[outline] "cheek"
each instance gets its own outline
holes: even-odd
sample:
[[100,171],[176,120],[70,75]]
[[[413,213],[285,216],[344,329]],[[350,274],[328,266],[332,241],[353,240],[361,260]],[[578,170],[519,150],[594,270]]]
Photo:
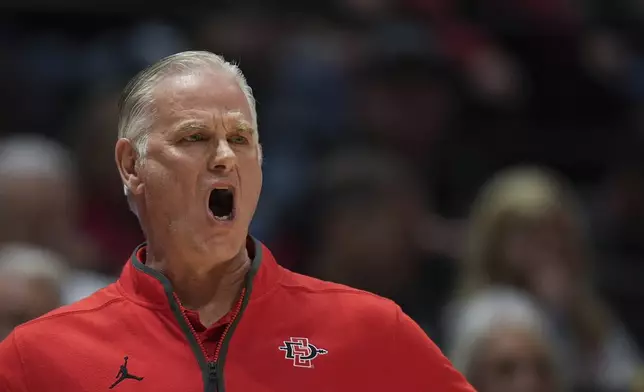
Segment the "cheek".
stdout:
[[[184,188],[183,186],[176,186],[189,180],[190,171],[183,169],[179,164],[169,165],[161,161],[149,160],[141,167],[142,178],[146,193],[151,193],[155,194],[159,193],[167,194],[170,198],[173,193],[181,192]],[[175,186],[169,187],[170,184]]]
[[185,213],[189,210],[187,207],[193,204],[194,195],[190,193],[195,191],[194,178],[194,174],[180,172],[157,162],[148,162],[146,165],[141,176],[143,184],[143,198],[147,208],[151,211],[155,211],[156,219],[161,219],[165,222],[172,222],[177,220],[179,216],[184,217],[189,216]]

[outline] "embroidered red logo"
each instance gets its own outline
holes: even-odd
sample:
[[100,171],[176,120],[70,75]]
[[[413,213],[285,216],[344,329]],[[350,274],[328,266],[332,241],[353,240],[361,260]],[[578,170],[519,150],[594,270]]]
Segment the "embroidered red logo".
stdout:
[[328,351],[317,347],[309,342],[308,338],[291,337],[289,341],[283,341],[284,345],[279,347],[280,350],[285,352],[285,358],[292,360],[295,367],[312,368],[312,361],[320,355],[324,355],[328,353]]

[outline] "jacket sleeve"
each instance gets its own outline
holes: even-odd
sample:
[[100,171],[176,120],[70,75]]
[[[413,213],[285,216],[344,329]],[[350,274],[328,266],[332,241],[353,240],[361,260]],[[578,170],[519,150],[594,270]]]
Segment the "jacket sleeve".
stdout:
[[394,357],[391,362],[396,390],[407,391],[459,392],[474,392],[475,390],[453,366],[440,350],[417,324],[398,307],[393,336],[393,347],[391,352]]
[[25,383],[25,378],[22,359],[17,346],[15,331],[14,331],[0,343],[0,391],[5,392],[29,392]]

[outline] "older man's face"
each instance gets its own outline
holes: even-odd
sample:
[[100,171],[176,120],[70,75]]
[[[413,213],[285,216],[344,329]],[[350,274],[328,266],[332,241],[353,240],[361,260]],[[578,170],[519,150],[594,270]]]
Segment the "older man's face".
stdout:
[[235,256],[244,247],[249,225],[257,204],[261,188],[262,179],[256,130],[252,128],[251,110],[244,94],[232,76],[222,71],[202,71],[191,74],[169,77],[156,87],[154,93],[156,120],[149,136],[147,154],[139,170],[143,188],[148,225],[148,238],[167,238],[168,245],[178,246],[184,250],[210,254],[214,260],[226,260]]

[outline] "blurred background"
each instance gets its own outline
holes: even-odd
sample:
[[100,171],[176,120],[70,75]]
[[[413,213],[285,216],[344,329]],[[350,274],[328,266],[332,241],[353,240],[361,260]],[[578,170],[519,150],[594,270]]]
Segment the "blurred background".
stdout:
[[257,95],[261,139],[265,154],[265,182],[252,233],[270,247],[286,268],[357,287],[394,299],[420,324],[480,392],[644,391],[644,370],[642,366],[644,270],[644,0],[445,0],[211,1],[208,6],[169,8],[119,6],[118,2],[95,8],[63,0],[40,6],[32,2],[3,2],[0,27],[0,338],[17,325],[59,306],[82,298],[115,280],[134,247],[143,240],[134,215],[129,212],[113,159],[119,91],[138,70],[167,55],[189,49],[212,50],[239,64]]

